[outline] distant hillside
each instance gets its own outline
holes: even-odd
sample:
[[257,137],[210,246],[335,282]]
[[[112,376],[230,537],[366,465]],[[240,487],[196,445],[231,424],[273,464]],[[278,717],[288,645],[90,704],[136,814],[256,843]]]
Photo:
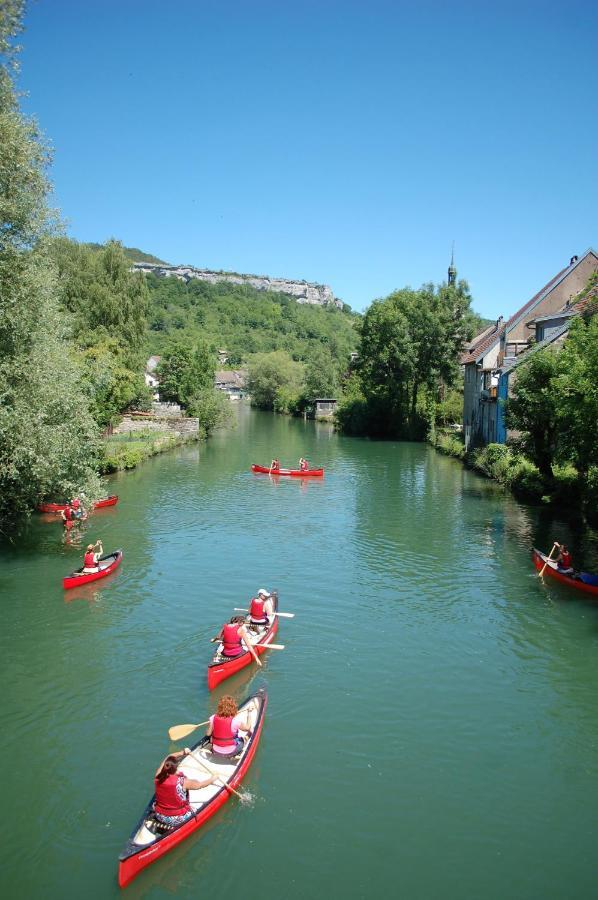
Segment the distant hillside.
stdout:
[[258,289],[249,285],[226,282],[211,283],[197,279],[185,281],[175,277],[164,277],[151,273],[145,276],[150,292],[150,309],[148,317],[148,351],[159,355],[170,339],[180,337],[207,341],[215,347],[227,351],[230,366],[239,365],[256,353],[285,350],[299,361],[308,360],[318,348],[326,347],[342,369],[347,367],[351,352],[357,349],[358,337],[355,325],[360,318],[346,307],[340,309],[333,305],[324,306],[299,302],[285,293]]
[[[151,254],[145,252],[137,248],[132,248],[123,246],[123,250],[127,258],[133,262],[147,263],[159,265],[169,265],[166,262]],[[103,249],[105,245],[93,242],[89,242],[84,245],[93,250],[98,251]]]

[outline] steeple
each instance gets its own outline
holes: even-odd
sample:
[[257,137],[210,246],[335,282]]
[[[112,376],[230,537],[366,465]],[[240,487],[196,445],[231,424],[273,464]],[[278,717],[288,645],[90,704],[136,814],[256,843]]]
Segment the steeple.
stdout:
[[454,243],[453,241],[451,257],[451,261],[450,265],[448,269],[448,285],[451,286],[455,285],[456,281],[457,270],[454,265]]

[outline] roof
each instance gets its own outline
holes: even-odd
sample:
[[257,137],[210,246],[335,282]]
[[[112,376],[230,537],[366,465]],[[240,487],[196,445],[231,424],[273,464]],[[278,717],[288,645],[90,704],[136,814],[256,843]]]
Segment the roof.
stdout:
[[590,254],[597,256],[596,252],[590,247],[585,253],[573,261],[559,272],[539,291],[516,312],[511,317],[507,322],[505,327],[508,332],[513,327],[544,298],[569,274]]
[[153,355],[148,358],[146,365],[146,370],[150,372],[154,371],[159,363],[162,357],[158,355]]
[[244,377],[245,373],[238,370],[220,370],[215,372],[215,383],[234,385],[240,387],[244,385]]
[[[492,330],[480,343],[473,342],[473,346],[462,354],[460,361],[461,365],[466,365],[470,363],[475,363],[499,340],[503,327],[502,320],[500,320],[492,326]],[[481,333],[482,338],[487,331]]]
[[529,351],[521,354],[505,365],[500,369],[501,373],[507,374],[514,369],[527,360],[530,356],[554,342],[568,331],[570,326],[570,322],[566,321],[548,337],[534,345]]

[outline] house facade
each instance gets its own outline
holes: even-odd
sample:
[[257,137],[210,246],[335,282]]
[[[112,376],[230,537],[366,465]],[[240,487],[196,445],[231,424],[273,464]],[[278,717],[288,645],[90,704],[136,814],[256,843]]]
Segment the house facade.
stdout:
[[246,372],[242,370],[220,370],[215,373],[214,386],[226,393],[231,400],[241,400],[245,396]]
[[464,398],[463,429],[466,450],[495,442],[503,444],[507,437],[503,408],[515,381],[511,374],[515,371],[523,355],[539,342],[564,340],[570,320],[574,314],[574,299],[585,286],[592,273],[598,270],[598,253],[590,249],[580,257],[576,256],[504,324],[500,318],[494,328],[488,329],[476,338],[460,358],[464,369]]

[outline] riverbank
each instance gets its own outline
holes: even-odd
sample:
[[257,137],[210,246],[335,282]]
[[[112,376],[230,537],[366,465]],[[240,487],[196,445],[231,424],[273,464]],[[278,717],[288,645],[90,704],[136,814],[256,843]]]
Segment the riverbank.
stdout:
[[109,435],[104,439],[101,457],[99,463],[99,473],[103,475],[136,468],[142,462],[156,455],[173,449],[184,444],[198,441],[200,437],[198,433],[184,434],[171,431],[164,431],[148,430]]
[[583,510],[588,523],[595,527],[598,523],[598,473],[591,473],[591,477],[583,479],[571,464],[553,466],[553,478],[551,483],[547,482],[534,464],[521,453],[509,446],[496,443],[467,452],[461,435],[439,429],[431,442],[437,451],[460,460],[468,467],[508,488],[515,496],[521,499],[578,511]]

